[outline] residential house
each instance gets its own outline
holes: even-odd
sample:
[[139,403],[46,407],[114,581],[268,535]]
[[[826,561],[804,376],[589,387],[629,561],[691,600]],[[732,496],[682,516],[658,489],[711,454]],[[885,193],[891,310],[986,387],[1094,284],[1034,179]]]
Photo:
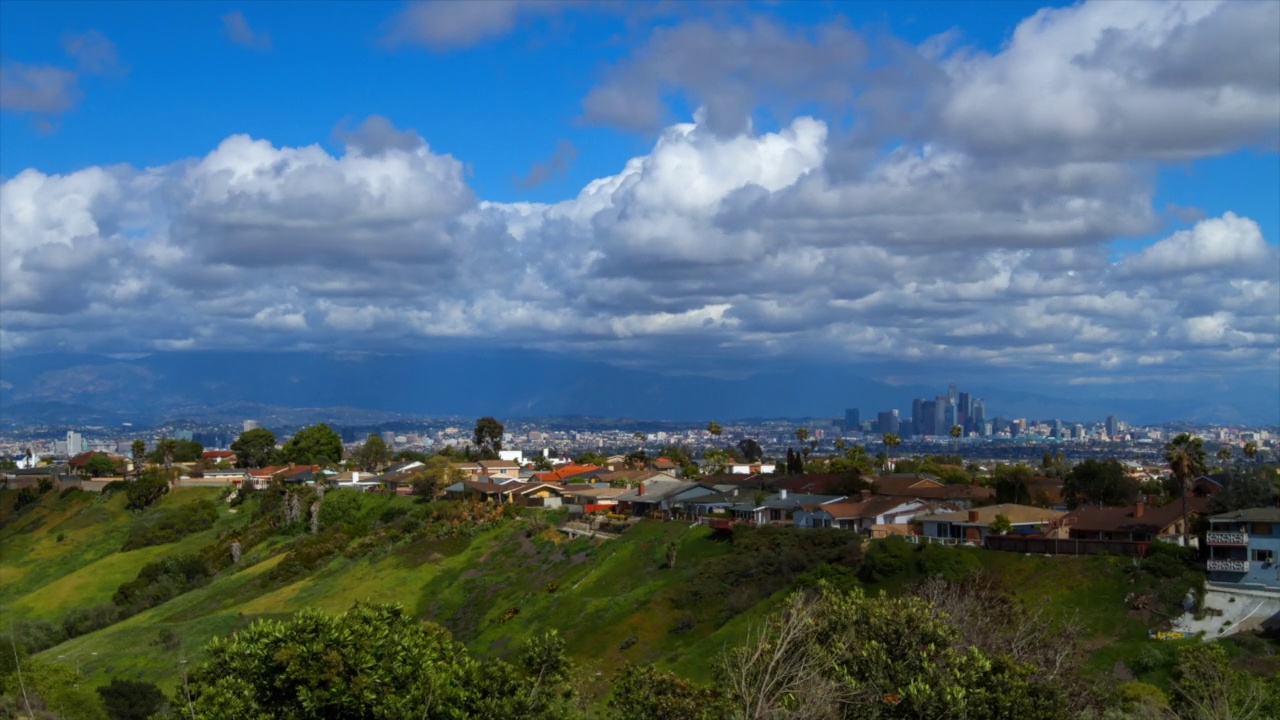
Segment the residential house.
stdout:
[[245,482],[253,488],[259,490],[264,489],[272,484],[286,472],[290,470],[290,466],[270,466],[262,468],[250,469],[245,472],[247,476]]
[[579,477],[589,479],[594,482],[606,483],[618,486],[635,486],[643,482],[661,481],[682,482],[687,482],[668,473],[649,469],[626,469],[606,472],[595,472]]
[[[1130,506],[1116,507],[1082,506],[1066,514],[1049,535],[1084,540],[1113,540],[1135,542],[1148,542],[1159,540],[1181,544],[1183,532],[1181,501],[1176,501],[1160,506],[1153,506],[1141,501]],[[1191,497],[1188,501],[1189,514],[1193,517],[1203,514],[1207,506],[1207,499]]]
[[796,513],[794,520],[797,527],[828,527],[852,530],[869,536],[876,526],[891,525],[905,525],[918,515],[958,510],[948,503],[932,502],[919,499],[888,496],[875,496],[865,490],[857,498],[810,507]]
[[515,480],[507,479],[499,480],[491,478],[480,480],[464,480],[444,488],[446,497],[453,500],[476,499],[489,502],[508,503],[514,501],[514,493],[525,487],[525,483]]
[[682,467],[667,457],[663,456],[658,458],[650,464],[653,470],[665,473],[673,477],[677,477],[682,473]]
[[234,465],[237,461],[237,457],[235,451],[225,450],[207,450],[202,452],[201,458],[212,463],[225,463]]
[[551,471],[534,473],[533,479],[540,482],[564,482],[577,477],[585,477],[605,469],[595,465],[569,463],[556,468]]
[[759,462],[737,462],[729,464],[727,468],[730,474],[745,475],[772,474],[776,471],[776,464],[771,462]]
[[923,526],[922,535],[933,539],[982,544],[990,532],[990,526],[998,514],[1007,517],[1015,532],[1036,531],[1066,514],[1060,511],[1024,505],[1006,503],[977,508],[919,516],[914,519]]
[[736,519],[752,522],[758,524],[793,524],[798,512],[803,519],[813,508],[844,500],[846,496],[834,495],[819,495],[803,493],[793,493],[784,489],[765,498],[762,503],[757,504],[754,500],[734,505],[730,509]]
[[591,513],[611,510],[618,504],[616,498],[631,491],[627,488],[619,487],[605,487],[584,483],[570,483],[562,486],[564,502],[574,506],[580,507],[583,512]]
[[672,501],[678,496],[685,500],[691,499],[700,495],[709,495],[716,492],[715,488],[699,483],[691,483],[673,479],[642,480],[633,488],[615,498],[624,513],[634,516],[648,515],[657,512],[669,512],[675,509]]
[[512,491],[510,496],[513,502],[526,507],[538,507],[557,508],[562,506],[566,493],[563,485],[548,483],[520,483],[520,487]]
[[874,478],[873,493],[878,495],[934,501],[945,501],[966,509],[978,503],[993,500],[995,493],[993,489],[982,486],[976,482],[969,484],[946,484],[927,474],[897,474]]
[[1206,567],[1211,582],[1231,587],[1280,591],[1280,508],[1263,508],[1245,509],[1209,517],[1210,531],[1205,535],[1210,554]]

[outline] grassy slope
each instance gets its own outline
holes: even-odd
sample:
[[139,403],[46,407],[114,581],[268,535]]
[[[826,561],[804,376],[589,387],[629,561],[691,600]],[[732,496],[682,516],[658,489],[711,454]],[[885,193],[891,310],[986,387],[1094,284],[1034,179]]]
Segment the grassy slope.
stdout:
[[[126,499],[121,493],[105,499],[95,494],[74,494],[64,499],[51,492],[42,497],[38,507],[28,509],[0,530],[0,607],[4,607],[5,621],[33,618],[55,620],[73,607],[109,602],[118,585],[135,577],[140,567],[150,561],[198,549],[209,542],[220,528],[234,521],[234,515],[220,503],[220,519],[213,529],[184,538],[179,542],[148,547],[125,553],[119,551],[131,527],[163,509],[203,499],[218,499],[218,489],[194,488],[169,493],[143,515],[125,510]],[[9,498],[0,498],[0,504],[9,505]]]
[[[309,605],[339,612],[358,600],[399,602],[426,619],[442,622],[480,655],[506,655],[532,634],[554,627],[565,636],[571,653],[587,673],[608,677],[625,662],[655,662],[693,678],[709,679],[712,658],[780,598],[782,592],[718,628],[707,622],[680,633],[672,631],[677,614],[670,601],[677,588],[709,559],[732,551],[729,543],[712,541],[705,530],[678,523],[644,522],[615,542],[568,541],[551,529],[531,538],[514,523],[467,539],[419,541],[356,559],[338,558],[304,578],[283,586],[268,586],[261,576],[280,560],[278,540],[247,554],[241,570],[121,623],[52,648],[44,656],[70,662],[80,659],[82,672],[95,684],[116,676],[148,679],[170,689],[180,682],[180,659],[195,660],[207,640],[244,626],[257,617],[282,616]],[[1125,584],[1121,559],[1026,556],[973,550],[986,570],[1006,579],[1026,601],[1080,614],[1097,646],[1118,642],[1100,650],[1094,666],[1104,670],[1145,638],[1145,626],[1121,611]],[[115,553],[129,525],[121,509],[107,508],[111,517],[81,531],[112,540],[104,556],[74,550],[51,561],[65,572],[40,571],[49,576],[43,584],[23,581],[17,591],[5,588],[10,604],[36,615],[44,607],[33,598],[52,588],[73,586],[98,566],[128,580],[140,565],[141,552],[169,553],[199,546],[199,538],[127,554]],[[49,518],[31,534],[56,532],[57,526],[83,516],[51,505],[38,510]],[[679,546],[676,569],[665,569],[665,547],[673,541]],[[178,633],[180,646],[168,650],[158,642],[161,630]],[[98,596],[108,599],[115,586],[94,578]],[[505,624],[497,619],[511,607],[520,612]],[[620,647],[629,636],[636,640],[626,651]]]

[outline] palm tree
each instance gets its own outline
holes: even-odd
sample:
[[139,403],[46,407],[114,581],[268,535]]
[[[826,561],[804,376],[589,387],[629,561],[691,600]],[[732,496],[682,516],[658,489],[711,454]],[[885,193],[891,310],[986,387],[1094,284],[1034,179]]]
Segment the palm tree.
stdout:
[[1217,451],[1217,457],[1224,468],[1227,461],[1231,458],[1232,452],[1230,447],[1224,445]]
[[146,446],[144,441],[140,439],[135,439],[131,445],[131,455],[134,466],[134,473],[136,479],[140,474],[145,460],[146,452]]
[[843,453],[846,443],[845,438],[838,438],[834,440],[834,445],[836,449],[839,453]]
[[1187,433],[1181,433],[1165,446],[1165,459],[1169,464],[1172,473],[1180,485],[1182,492],[1182,515],[1183,547],[1189,546],[1188,498],[1193,480],[1205,472],[1205,453],[1201,438],[1194,438]]
[[886,470],[892,463],[892,448],[893,448],[901,444],[901,437],[896,433],[887,433],[883,435],[883,441],[887,451],[886,454]]
[[949,433],[953,440],[953,453],[958,454],[958,442],[963,432],[962,427],[957,424],[951,426]]
[[1255,460],[1258,453],[1258,446],[1256,442],[1252,441],[1247,441],[1243,447],[1243,451],[1246,456],[1251,462]]
[[171,438],[162,438],[159,444],[165,469],[166,480],[172,480],[171,471],[172,466],[176,452],[177,444],[176,440]]
[[808,428],[800,427],[795,430],[795,435],[799,442],[802,444],[808,439],[809,435]]
[[723,430],[722,426],[716,421],[713,420],[708,423],[706,430],[713,436],[718,437],[722,434]]

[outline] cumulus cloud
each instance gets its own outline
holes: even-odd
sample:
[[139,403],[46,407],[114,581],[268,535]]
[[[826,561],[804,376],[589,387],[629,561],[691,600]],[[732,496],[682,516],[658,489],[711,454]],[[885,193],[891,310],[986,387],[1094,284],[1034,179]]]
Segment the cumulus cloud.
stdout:
[[81,97],[75,72],[48,65],[31,65],[14,62],[0,63],[0,110],[48,114],[60,114],[74,107]]
[[128,66],[119,60],[114,44],[99,31],[91,30],[81,33],[65,33],[62,39],[63,50],[75,63],[75,69],[70,69],[51,64],[30,64],[6,60],[0,63],[0,110],[21,113],[29,113],[39,117],[37,127],[46,130],[53,128],[46,118],[67,112],[78,104],[83,94],[79,86],[80,74],[120,76],[128,72]]
[[223,32],[230,41],[238,45],[260,51],[270,50],[272,46],[271,36],[267,33],[254,31],[241,11],[235,11],[222,16]]
[[[658,33],[647,49],[618,66],[593,96],[641,104],[617,111],[661,124],[667,110],[651,90],[673,81],[700,105],[693,122],[661,125],[648,151],[557,203],[495,203],[475,197],[461,160],[434,151],[418,133],[378,116],[334,129],[341,153],[235,134],[202,156],[148,169],[112,166],[52,176],[31,169],[7,180],[0,195],[0,345],[5,348],[108,347],[116,351],[191,348],[411,349],[447,340],[642,358],[807,356],[892,363],[924,361],[1045,370],[1066,381],[1115,382],[1157,369],[1168,377],[1207,370],[1273,373],[1280,353],[1280,255],[1255,221],[1230,212],[1210,217],[1156,211],[1151,167],[1162,158],[1212,154],[1256,142],[1263,117],[1280,122],[1265,82],[1242,64],[1196,73],[1192,61],[1248,21],[1265,27],[1271,16],[1250,6],[1103,3],[1042,12],[1024,22],[1003,52],[985,57],[939,39],[923,51],[898,45],[894,72],[866,59],[874,47],[843,27],[807,33],[762,23],[727,32],[696,24]],[[912,106],[925,118],[891,142],[871,142],[834,124],[802,114],[761,133],[745,120],[760,103],[782,108],[802,95],[830,105],[851,104],[884,119]],[[1182,98],[1185,108],[1139,132],[1145,119],[1122,97],[1098,97],[1099,87]],[[1081,105],[1075,113],[1042,114],[1026,96],[1033,68]],[[1028,104],[983,123],[979,98],[994,87]],[[1164,238],[1118,257],[1113,239],[1156,235]],[[821,70],[836,57],[843,63],[829,77],[869,79],[854,90],[828,83]],[[875,95],[893,73],[919,80],[897,94]],[[775,68],[752,56],[753,42],[775,49]],[[573,153],[561,148],[541,172],[548,176]],[[1239,115],[1215,115],[1223,98],[1236,98]],[[719,49],[702,58],[695,38]],[[1181,117],[1197,129],[1169,129]],[[802,68],[789,86],[785,68]]]
[[[687,345],[690,353],[812,354],[833,357],[1062,366],[1076,378],[1084,367],[1118,373],[1158,364],[1170,370],[1229,353],[1233,368],[1266,366],[1280,341],[1280,262],[1254,222],[1230,213],[1202,220],[1137,253],[1110,260],[1107,229],[1123,228],[1132,209],[1151,204],[1138,176],[1067,164],[1046,178],[1031,170],[1000,182],[965,157],[932,156],[930,150],[888,155],[858,182],[835,180],[824,171],[832,140],[825,122],[803,117],[774,133],[725,137],[698,123],[674,125],[618,173],[592,181],[574,198],[554,204],[476,202],[457,159],[436,154],[424,143],[352,143],[343,155],[233,135],[203,158],[143,171],[123,167],[91,168],[63,176],[27,171],[6,182],[0,200],[5,344],[28,349],[68,342],[137,343],[139,349],[246,347],[408,348],[443,338],[640,356]],[[1095,231],[1081,231],[1062,209],[1097,214]],[[1019,181],[1031,183],[1036,196],[1006,196]],[[984,225],[1000,242],[982,238]],[[373,125],[402,138],[404,131]]]
[[456,2],[452,0],[423,0],[410,4],[391,21],[390,29],[384,39],[390,45],[420,44],[438,51],[444,51],[465,48],[508,34],[516,27],[522,16],[560,12],[566,4],[555,0],[486,0],[482,2]]
[[535,162],[525,176],[516,178],[516,185],[526,189],[538,187],[555,177],[562,176],[577,157],[577,151],[573,143],[568,140],[560,140],[552,156],[546,161]]

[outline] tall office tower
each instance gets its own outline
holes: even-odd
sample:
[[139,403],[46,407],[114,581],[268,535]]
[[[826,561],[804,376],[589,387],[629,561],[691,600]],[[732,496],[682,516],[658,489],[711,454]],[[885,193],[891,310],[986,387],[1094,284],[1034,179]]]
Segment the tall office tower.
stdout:
[[899,414],[897,409],[879,412],[878,417],[879,431],[882,433],[899,433],[900,429]]
[[856,431],[860,429],[861,422],[859,409],[855,408],[846,408],[844,416],[844,426],[846,431]]
[[972,397],[970,393],[966,392],[959,392],[958,409],[959,422],[966,430],[971,428],[972,414]]
[[957,388],[956,384],[953,383],[949,385],[947,397],[948,402],[954,404],[958,402],[958,397]]
[[927,401],[922,398],[913,399],[909,434],[915,436],[925,435],[923,429],[925,424],[924,415],[924,407]]
[[917,431],[919,435],[926,436],[935,434],[936,428],[936,401],[922,400],[920,414],[917,421]]
[[1114,439],[1119,434],[1120,430],[1119,423],[1115,415],[1110,415],[1106,417],[1105,428],[1108,437]]
[[251,430],[261,428],[259,421],[253,420],[244,420],[242,426],[243,432],[247,432]]
[[949,433],[952,426],[960,424],[958,410],[958,405],[954,402],[948,402],[945,408],[944,424],[942,428],[942,434]]
[[68,431],[66,439],[66,455],[73,457],[84,452],[84,442],[81,434],[74,431]]
[[977,425],[987,419],[985,413],[985,404],[983,400],[979,399],[975,399],[972,404],[971,412],[973,420]]
[[935,400],[933,427],[931,435],[945,435],[949,430],[949,425],[947,422],[948,410],[951,406],[946,396],[938,396]]

